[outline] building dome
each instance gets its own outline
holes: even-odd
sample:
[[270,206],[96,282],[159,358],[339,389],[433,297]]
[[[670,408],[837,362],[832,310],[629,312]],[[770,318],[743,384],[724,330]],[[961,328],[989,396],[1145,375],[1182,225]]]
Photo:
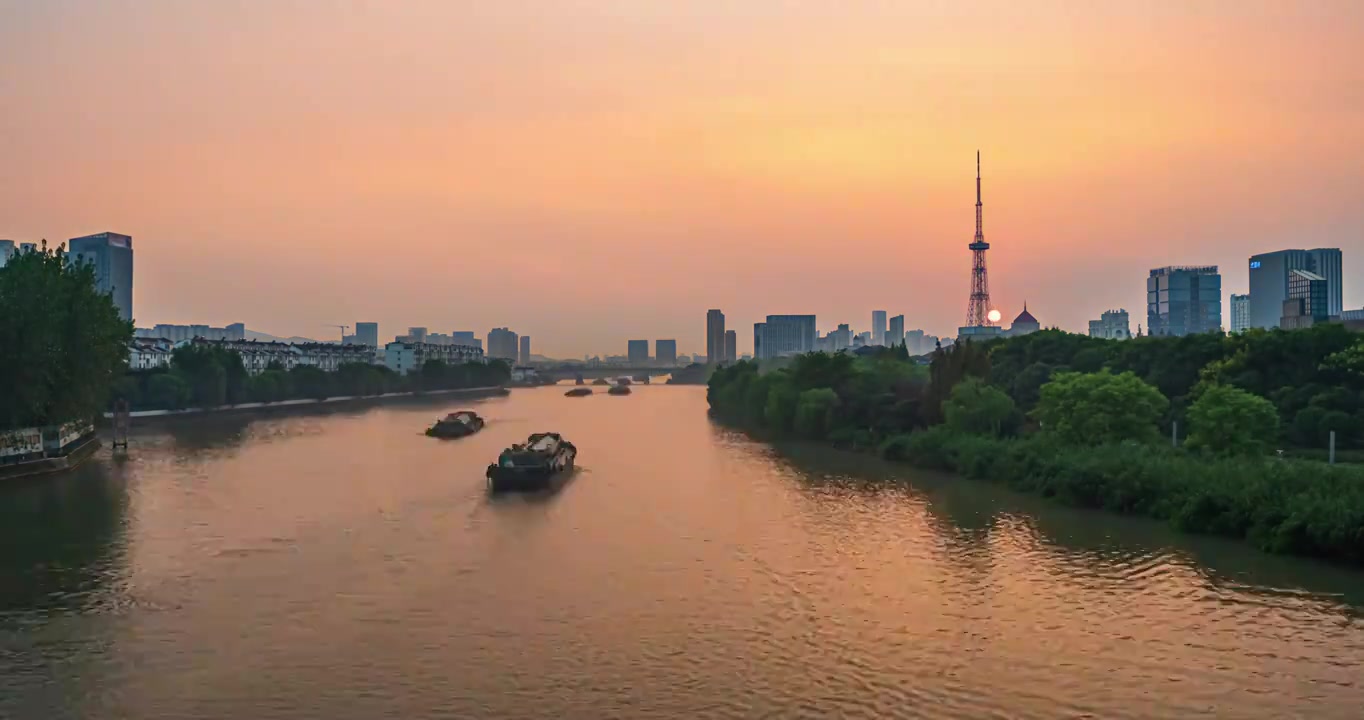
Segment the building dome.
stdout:
[[1018,325],[1022,324],[1031,325],[1041,325],[1030,313],[1026,308],[1013,320],[1013,325]]
[[1027,309],[1026,302],[1023,311],[1014,319],[1012,324],[1007,333],[1010,336],[1026,335],[1037,331],[1041,329],[1040,323],[1036,319]]

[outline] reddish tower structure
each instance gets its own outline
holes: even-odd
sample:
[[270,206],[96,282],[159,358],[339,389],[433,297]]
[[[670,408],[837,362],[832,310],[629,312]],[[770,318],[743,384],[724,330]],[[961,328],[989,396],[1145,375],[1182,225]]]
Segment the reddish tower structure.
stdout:
[[986,259],[986,252],[990,247],[983,236],[983,206],[981,198],[980,152],[977,151],[977,180],[976,184],[977,196],[974,240],[969,246],[973,254],[972,287],[968,309],[966,326],[993,326],[989,317],[990,305]]

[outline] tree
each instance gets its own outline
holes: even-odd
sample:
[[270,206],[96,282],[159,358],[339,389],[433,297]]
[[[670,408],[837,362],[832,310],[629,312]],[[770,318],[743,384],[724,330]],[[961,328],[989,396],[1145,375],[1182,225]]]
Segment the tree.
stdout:
[[792,429],[795,413],[799,400],[799,392],[784,372],[774,375],[769,385],[764,413],[764,421],[766,426],[779,432],[786,432]]
[[1170,403],[1156,388],[1144,382],[1130,371],[1116,374],[1106,370],[1097,373],[1085,374],[1070,372],[1056,374],[1051,381],[1042,386],[1040,400],[1032,415],[1040,422],[1042,431],[1068,443],[1090,445],[1128,441],[1151,442],[1159,439],[1158,421]]
[[1000,436],[1017,417],[1017,409],[1013,400],[1002,391],[973,377],[964,380],[956,385],[944,407],[947,426],[959,432],[978,435]]
[[147,399],[150,406],[157,409],[176,410],[184,408],[190,400],[190,388],[178,374],[162,372],[152,375],[147,381]]
[[312,365],[297,365],[288,373],[294,389],[294,393],[297,397],[321,400],[326,399],[329,395],[330,378],[326,372]]
[[1263,398],[1235,387],[1224,385],[1215,385],[1207,388],[1189,408],[1188,415],[1191,427],[1187,446],[1191,449],[1204,449],[1222,455],[1257,455],[1266,453],[1278,438],[1279,418],[1273,403]]
[[794,423],[796,432],[809,439],[823,439],[833,426],[833,417],[835,409],[840,403],[839,397],[831,388],[816,388],[799,393]]
[[121,319],[111,298],[96,289],[94,269],[87,263],[71,264],[62,246],[51,252],[44,241],[40,250],[15,254],[0,270],[0,387],[0,429],[40,426],[93,417],[106,407],[113,382],[125,372],[133,332],[132,323]]

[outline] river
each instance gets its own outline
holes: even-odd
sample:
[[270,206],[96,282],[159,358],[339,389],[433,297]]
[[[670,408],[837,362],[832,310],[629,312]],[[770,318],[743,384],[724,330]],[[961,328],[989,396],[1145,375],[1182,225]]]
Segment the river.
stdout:
[[[703,388],[654,385],[626,397],[564,398],[563,387],[533,389],[470,404],[489,420],[482,434],[445,442],[421,434],[448,404],[427,402],[309,414],[201,417],[136,427],[126,460],[102,448],[95,461],[64,477],[0,486],[0,718],[211,718],[367,720],[380,717],[513,719],[1012,717],[1171,718],[1360,718],[1364,706],[1364,573],[1303,560],[1266,556],[1234,543],[1176,535],[1161,524],[1063,508],[982,483],[929,474],[808,445],[774,448],[709,422]],[[539,430],[560,430],[581,449],[574,481],[553,497],[487,497],[483,470],[502,447]]]

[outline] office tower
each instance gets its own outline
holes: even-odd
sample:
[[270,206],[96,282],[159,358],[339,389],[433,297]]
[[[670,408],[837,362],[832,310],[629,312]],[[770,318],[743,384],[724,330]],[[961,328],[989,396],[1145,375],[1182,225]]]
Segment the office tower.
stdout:
[[905,332],[905,342],[909,355],[921,355],[933,350],[932,345],[925,345],[925,332],[920,329],[916,329]]
[[1288,298],[1283,302],[1280,327],[1284,329],[1304,328],[1326,321],[1330,316],[1328,312],[1328,284],[1325,278],[1315,273],[1296,269],[1289,272]]
[[1237,333],[1247,330],[1250,326],[1250,294],[1231,294],[1230,299],[1230,332]]
[[853,345],[853,338],[849,324],[838,324],[833,334],[833,350],[836,352],[842,350],[850,349]]
[[407,337],[414,343],[422,343],[426,342],[428,333],[428,328],[424,327],[409,327]]
[[761,357],[768,359],[815,351],[817,332],[815,315],[768,315],[763,326],[763,349]]
[[706,348],[707,362],[713,364],[724,361],[725,357],[724,351],[725,335],[725,317],[722,311],[718,309],[712,309],[707,312]]
[[120,316],[125,320],[131,320],[133,316],[133,260],[132,237],[110,232],[96,234],[68,240],[69,262],[89,263],[94,267],[96,286],[99,291],[111,296]]
[[355,340],[356,344],[378,347],[378,341],[379,335],[378,328],[378,324],[374,322],[355,322]]
[[655,342],[655,359],[658,364],[663,365],[675,365],[677,361],[676,339],[657,339]]
[[490,330],[487,337],[487,357],[512,362],[516,361],[519,349],[517,334],[504,327]]
[[755,359],[760,360],[767,359],[765,348],[764,336],[766,325],[765,323],[754,323],[753,352]]
[[724,338],[724,354],[725,362],[732,364],[737,360],[737,333],[733,330],[726,330]]
[[1099,320],[1089,320],[1089,337],[1109,339],[1126,339],[1131,338],[1129,314],[1125,309],[1104,311]]
[[648,340],[628,340],[627,357],[629,362],[633,365],[638,366],[647,364],[649,360],[648,345]]
[[531,349],[531,336],[525,335],[519,336],[519,363],[522,365],[527,365],[530,363]]
[[886,345],[885,338],[887,331],[887,312],[883,310],[874,310],[872,313],[872,342],[877,345]]
[[1154,336],[1180,336],[1221,330],[1221,279],[1217,266],[1170,266],[1151,270],[1147,281],[1148,333]]
[[904,329],[905,319],[904,315],[900,315],[890,318],[888,334],[884,340],[884,344],[888,346],[898,346],[904,341]]
[[1339,248],[1317,248],[1309,251],[1313,258],[1313,265],[1312,272],[1324,279],[1326,290],[1326,304],[1325,311],[1328,317],[1340,316],[1343,311],[1343,298],[1342,253]]
[[1314,250],[1291,249],[1253,255],[1249,261],[1249,327],[1268,328],[1278,327],[1284,301],[1289,299],[1288,288],[1293,270],[1305,270],[1321,277],[1326,284],[1327,299],[1325,308],[1329,315],[1339,315],[1342,309],[1342,254],[1338,248],[1319,248]]
[[0,267],[4,267],[8,261],[16,252],[15,241],[0,239]]

